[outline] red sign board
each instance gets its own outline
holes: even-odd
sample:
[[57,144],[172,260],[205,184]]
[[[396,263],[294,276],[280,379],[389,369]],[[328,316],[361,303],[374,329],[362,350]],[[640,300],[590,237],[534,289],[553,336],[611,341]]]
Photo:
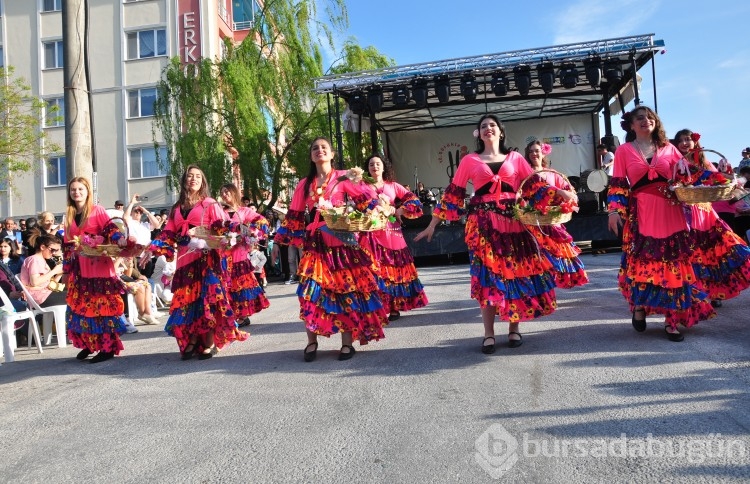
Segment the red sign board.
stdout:
[[178,0],[178,6],[177,29],[178,35],[179,55],[183,64],[193,64],[198,62],[202,56],[201,41],[201,11],[200,0]]

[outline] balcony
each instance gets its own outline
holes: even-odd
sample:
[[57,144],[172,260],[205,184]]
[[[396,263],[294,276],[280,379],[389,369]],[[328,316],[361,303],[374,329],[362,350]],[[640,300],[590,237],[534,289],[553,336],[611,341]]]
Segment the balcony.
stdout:
[[249,30],[251,29],[253,25],[253,21],[249,19],[249,21],[238,22],[234,22],[233,25],[233,29],[234,31],[243,30]]

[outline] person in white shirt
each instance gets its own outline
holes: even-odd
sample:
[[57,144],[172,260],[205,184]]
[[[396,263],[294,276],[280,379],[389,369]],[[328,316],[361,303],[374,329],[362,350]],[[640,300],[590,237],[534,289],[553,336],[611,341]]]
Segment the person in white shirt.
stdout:
[[610,152],[605,144],[599,144],[597,147],[597,153],[600,158],[600,164],[601,168],[605,170],[608,177],[613,177],[613,171],[614,153]]

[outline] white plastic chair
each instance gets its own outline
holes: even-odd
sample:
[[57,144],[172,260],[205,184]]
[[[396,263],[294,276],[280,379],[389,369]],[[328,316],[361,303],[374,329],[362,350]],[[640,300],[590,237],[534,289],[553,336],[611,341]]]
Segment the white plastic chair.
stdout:
[[52,323],[54,320],[57,335],[58,347],[63,348],[67,346],[66,321],[65,316],[67,305],[59,305],[47,307],[42,307],[35,301],[25,285],[21,282],[20,278],[17,274],[15,278],[21,286],[30,310],[35,314],[43,315],[43,325],[45,337],[45,345],[51,344],[52,334]]
[[2,339],[2,351],[6,362],[14,362],[15,340],[15,335],[14,322],[27,319],[29,320],[28,333],[28,344],[30,349],[32,342],[32,335],[35,339],[36,345],[39,353],[43,353],[41,337],[39,331],[38,325],[35,318],[35,314],[29,309],[18,312],[12,305],[10,299],[3,289],[0,287],[0,299],[3,303],[3,309],[0,313],[0,331]]

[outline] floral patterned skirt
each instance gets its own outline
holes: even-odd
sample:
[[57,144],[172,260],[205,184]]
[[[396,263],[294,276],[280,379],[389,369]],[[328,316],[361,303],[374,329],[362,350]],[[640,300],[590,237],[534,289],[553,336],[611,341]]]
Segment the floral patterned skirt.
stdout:
[[571,288],[584,285],[589,282],[584,266],[579,257],[581,251],[575,244],[572,237],[561,224],[541,227],[535,226],[527,226],[539,245],[541,252],[545,255],[552,265],[552,269],[555,279],[556,286],[562,288]]
[[715,316],[707,294],[701,290],[691,262],[692,241],[681,205],[675,205],[658,194],[646,194],[630,197],[628,214],[623,229],[623,254],[618,279],[619,289],[629,303],[631,311],[638,307],[644,307],[647,314],[664,314],[666,324],[675,327],[680,324],[688,327]]
[[125,291],[125,287],[118,278],[84,278],[71,273],[68,282],[66,321],[67,335],[74,347],[87,350],[91,352],[113,352],[118,355],[124,348],[119,336],[126,332],[126,320],[124,316],[124,304],[121,296]]
[[[214,343],[219,349],[234,341],[245,341],[249,335],[237,328],[235,315],[227,288],[229,284],[226,280],[226,260],[221,260],[216,250],[203,251],[202,257],[177,268],[172,282],[173,298],[165,331],[176,339],[181,352],[188,346],[190,339],[195,336],[201,337],[210,332],[214,332]],[[202,349],[199,343],[198,351]]]
[[482,308],[494,306],[501,320],[513,323],[534,319],[553,313],[556,308],[555,286],[552,262],[542,252],[538,243],[529,231],[517,220],[490,210],[478,209],[470,212],[465,229],[465,238],[470,255],[471,297],[477,300]]
[[236,320],[240,320],[259,312],[264,309],[269,307],[269,302],[265,295],[263,288],[259,285],[254,273],[254,268],[246,257],[238,261],[233,259],[230,264],[231,268],[230,297]]
[[342,332],[351,332],[354,339],[365,345],[372,340],[378,340],[384,337],[383,327],[388,324],[388,315],[379,297],[377,280],[374,272],[376,267],[370,255],[358,245],[346,245],[331,235],[316,229],[305,241],[304,254],[299,264],[298,274],[300,278],[297,293],[300,303],[300,317],[305,323],[307,330],[318,335],[327,336]]
[[691,234],[695,248],[691,253],[691,262],[698,281],[697,285],[708,294],[710,299],[730,299],[739,295],[741,291],[750,286],[750,250],[741,237],[734,233],[709,204],[696,204],[689,207]]

